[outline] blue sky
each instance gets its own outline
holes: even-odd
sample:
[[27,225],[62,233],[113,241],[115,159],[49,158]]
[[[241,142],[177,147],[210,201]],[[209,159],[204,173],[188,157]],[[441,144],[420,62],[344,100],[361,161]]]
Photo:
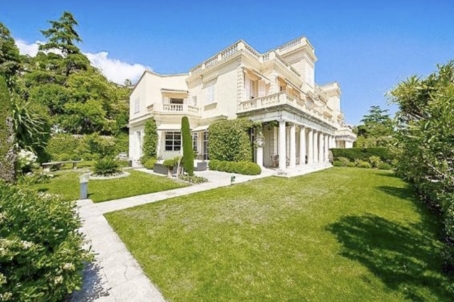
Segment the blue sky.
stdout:
[[124,1],[48,0],[34,1],[16,0],[2,3],[0,19],[11,31],[13,36],[20,41],[22,50],[31,48],[44,39],[39,30],[49,28],[48,20],[57,20],[65,10],[70,11],[79,23],[78,31],[84,42],[78,46],[111,78],[119,81],[118,76],[137,78],[145,67],[162,74],[184,72],[241,38],[261,53],[300,36],[306,36],[314,46],[318,60],[316,64],[316,82],[320,84],[336,81],[341,85],[342,91],[341,105],[348,123],[357,125],[373,104],[395,111],[395,106],[388,106],[388,100],[385,94],[402,81],[412,75],[426,76],[436,70],[436,65],[445,63],[454,58],[454,1],[391,0],[373,1],[325,1],[321,0],[305,1],[257,1],[253,0],[207,1],[151,1]]

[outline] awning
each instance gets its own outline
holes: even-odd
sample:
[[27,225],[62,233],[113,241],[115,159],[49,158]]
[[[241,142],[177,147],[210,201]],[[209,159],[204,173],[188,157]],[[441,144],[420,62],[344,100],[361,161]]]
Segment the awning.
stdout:
[[270,81],[270,79],[269,79],[264,75],[254,70],[249,68],[243,67],[244,69],[245,70],[253,74],[261,79],[262,79],[268,84]]
[[157,130],[162,131],[171,131],[180,130],[181,132],[181,125],[179,124],[162,124],[157,127]]
[[189,92],[186,90],[173,89],[165,88],[161,88],[161,92],[169,93],[180,94],[186,94]]
[[193,129],[192,128],[192,132],[196,132],[205,131],[208,129],[209,125],[202,125],[204,126],[199,126]]

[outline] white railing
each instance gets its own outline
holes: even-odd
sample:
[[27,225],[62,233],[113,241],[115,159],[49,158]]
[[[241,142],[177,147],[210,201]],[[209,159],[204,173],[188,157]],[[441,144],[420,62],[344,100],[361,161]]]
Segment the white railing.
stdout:
[[301,44],[301,42],[303,38],[301,37],[298,38],[288,42],[285,44],[279,47],[278,50],[281,52],[291,49]]
[[200,113],[200,108],[193,106],[185,104],[171,104],[155,103],[148,106],[147,107],[148,112],[157,113],[165,113],[169,114],[173,113],[178,114],[186,114],[199,115]]
[[239,113],[242,113],[254,110],[263,109],[285,104],[291,106],[300,110],[308,114],[336,127],[340,126],[331,117],[324,116],[323,111],[328,107],[308,106],[303,99],[290,95],[284,91],[277,93],[241,102],[238,109]]

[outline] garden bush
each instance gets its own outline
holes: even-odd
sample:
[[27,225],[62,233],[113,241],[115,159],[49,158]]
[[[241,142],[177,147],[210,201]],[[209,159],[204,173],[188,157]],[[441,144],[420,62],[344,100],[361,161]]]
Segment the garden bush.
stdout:
[[118,155],[114,153],[116,148],[115,142],[115,138],[106,136],[100,136],[97,132],[92,134],[83,136],[80,143],[79,147],[76,153],[80,154],[89,153],[93,155],[93,158],[101,158],[113,156]]
[[117,160],[114,159],[110,157],[106,157],[96,161],[93,167],[93,172],[95,175],[99,175],[106,176],[113,175],[118,173],[121,172],[120,166]]
[[356,167],[356,166],[355,162],[348,162],[346,165],[346,167]]
[[351,161],[355,161],[357,159],[364,161],[369,161],[370,156],[377,156],[384,162],[391,163],[394,158],[394,154],[386,148],[347,148],[349,149],[343,148],[335,148],[331,149],[333,153],[334,160],[338,160],[340,156],[347,158]]
[[369,157],[369,162],[373,168],[378,168],[378,167],[382,162],[380,158],[381,157],[376,156],[373,156]]
[[210,160],[209,165],[209,169],[219,171],[231,173],[236,173],[246,175],[258,175],[262,172],[260,166],[255,163],[251,162],[231,162],[214,160]]
[[69,155],[70,154],[74,154],[75,150],[80,149],[81,139],[72,135],[68,134],[57,134],[51,137],[46,148],[46,152],[51,155],[52,160],[60,160],[60,156],[63,154]]
[[378,166],[378,169],[383,170],[391,170],[392,168],[392,166],[390,164],[386,163],[382,163],[384,162],[380,163]]
[[84,238],[79,231],[81,224],[74,202],[63,201],[54,196],[40,194],[33,191],[7,185],[0,181],[0,283],[1,287],[0,300],[5,301],[63,301],[68,294],[80,288],[82,281],[81,271],[85,262],[92,259],[92,254],[82,248]]
[[59,155],[58,158],[59,161],[67,161],[71,160],[71,156],[70,155],[66,153],[63,153]]
[[253,149],[251,141],[250,142],[249,132],[253,125],[251,121],[244,119],[237,119],[233,120],[224,120],[215,122],[208,128],[209,136],[210,159],[225,161],[239,162],[240,161],[248,161],[252,160]]
[[368,162],[360,160],[357,160],[356,162],[356,166],[360,168],[372,168],[371,164]]
[[338,160],[341,164],[341,165],[345,167],[346,166],[350,163],[350,160],[348,158],[344,157],[339,157],[338,159],[337,157],[337,162]]
[[142,165],[147,169],[153,170],[154,166],[157,161],[155,158],[150,158]]
[[343,167],[344,166],[342,162],[338,161],[334,161],[333,164],[334,167]]

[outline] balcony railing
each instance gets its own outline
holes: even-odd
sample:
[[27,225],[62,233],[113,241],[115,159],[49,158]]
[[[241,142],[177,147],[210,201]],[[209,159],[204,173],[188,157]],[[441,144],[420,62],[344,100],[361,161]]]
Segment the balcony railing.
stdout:
[[330,117],[323,114],[327,107],[311,106],[305,101],[297,97],[292,96],[285,92],[280,92],[275,94],[248,100],[241,102],[239,105],[238,113],[245,113],[266,108],[269,109],[269,108],[281,105],[288,105],[304,112],[323,121],[336,127],[336,128],[340,125]]
[[261,54],[245,42],[240,40],[236,43],[230,46],[216,54],[190,70],[190,74],[196,74],[206,69],[216,65],[224,61],[228,60],[228,58],[236,54],[236,53],[243,52],[253,57],[262,63],[270,60],[274,59],[286,66],[286,68],[290,70],[297,75],[300,76],[299,72],[295,69],[289,64],[275,51],[271,51],[264,54]]
[[199,116],[200,114],[200,108],[193,106],[185,104],[171,104],[155,103],[148,106],[147,107],[148,112],[154,113],[167,114],[185,114],[195,116]]

